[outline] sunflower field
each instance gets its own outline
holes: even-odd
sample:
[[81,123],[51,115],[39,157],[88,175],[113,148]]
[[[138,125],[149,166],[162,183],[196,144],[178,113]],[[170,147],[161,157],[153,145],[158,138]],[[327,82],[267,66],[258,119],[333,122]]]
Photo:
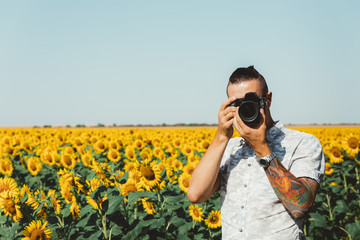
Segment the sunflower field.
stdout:
[[[191,204],[186,195],[191,174],[212,140],[216,132],[215,128],[47,128],[11,129],[0,129],[0,239],[110,239],[221,239],[221,225],[219,193],[215,193],[209,200],[200,204]],[[359,154],[360,128],[304,128],[296,130],[308,132],[316,136],[322,143],[326,157],[326,170],[314,206],[305,222],[304,231],[309,239],[357,239],[360,234],[360,195],[359,173],[360,159]]]

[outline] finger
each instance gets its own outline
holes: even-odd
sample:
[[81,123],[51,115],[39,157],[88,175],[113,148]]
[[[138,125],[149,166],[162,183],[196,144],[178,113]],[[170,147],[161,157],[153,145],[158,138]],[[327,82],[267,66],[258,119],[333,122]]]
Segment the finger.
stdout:
[[230,111],[232,112],[228,112],[228,113],[224,115],[223,119],[226,121],[230,121],[229,120],[234,118],[235,114],[235,111]]
[[222,103],[220,110],[222,111],[227,108],[228,105],[236,99],[235,97],[231,97],[229,98],[225,101]]
[[243,129],[246,125],[244,123],[239,115],[239,107],[237,107],[235,113],[235,119],[239,126],[239,127]]
[[265,124],[266,122],[266,116],[265,111],[262,107],[260,110],[260,113],[263,120],[263,123],[261,124]]
[[222,111],[224,116],[231,112],[235,113],[236,109],[236,107],[230,106],[232,107],[228,107]]

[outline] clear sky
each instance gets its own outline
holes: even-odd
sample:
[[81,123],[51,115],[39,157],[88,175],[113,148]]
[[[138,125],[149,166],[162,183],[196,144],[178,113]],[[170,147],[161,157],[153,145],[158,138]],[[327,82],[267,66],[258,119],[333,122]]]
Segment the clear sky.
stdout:
[[264,76],[273,95],[271,110],[274,119],[287,124],[360,123],[359,99],[360,33],[360,1],[354,1],[148,1],[24,1],[4,1],[0,0],[0,79],[1,83],[0,104],[0,126],[84,125],[108,124],[136,124],[217,123],[217,113],[226,96],[225,88],[229,77],[236,68],[252,65]]

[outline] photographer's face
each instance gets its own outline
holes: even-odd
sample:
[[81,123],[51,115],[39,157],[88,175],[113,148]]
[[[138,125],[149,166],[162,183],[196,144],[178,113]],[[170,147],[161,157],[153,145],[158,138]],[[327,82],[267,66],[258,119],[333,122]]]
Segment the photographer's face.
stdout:
[[[246,81],[239,83],[231,84],[231,83],[228,85],[227,92],[228,97],[235,97],[236,99],[244,97],[246,93],[253,92],[254,92],[259,96],[263,96],[263,94],[261,86],[258,81],[254,80],[248,80],[250,81]],[[266,115],[270,117],[270,110],[269,110],[271,103],[272,93],[268,92],[266,96],[266,99],[267,103],[265,109]],[[269,122],[272,119],[268,118]],[[237,126],[237,124],[235,124],[235,129]]]
[[246,81],[239,83],[231,84],[231,83],[228,85],[227,92],[228,97],[235,97],[236,99],[244,97],[246,93],[250,92],[254,92],[257,93],[258,96],[262,96],[263,94],[259,82],[255,80],[248,80],[250,81]]

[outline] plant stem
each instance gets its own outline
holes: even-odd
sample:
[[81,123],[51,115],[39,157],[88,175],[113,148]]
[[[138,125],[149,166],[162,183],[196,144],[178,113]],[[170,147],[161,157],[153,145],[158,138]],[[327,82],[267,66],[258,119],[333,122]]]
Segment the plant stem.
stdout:
[[329,214],[329,220],[333,220],[333,218],[332,213],[330,200],[331,198],[327,193],[326,195],[328,208]]
[[347,191],[347,183],[346,178],[344,172],[343,174],[344,186]]

